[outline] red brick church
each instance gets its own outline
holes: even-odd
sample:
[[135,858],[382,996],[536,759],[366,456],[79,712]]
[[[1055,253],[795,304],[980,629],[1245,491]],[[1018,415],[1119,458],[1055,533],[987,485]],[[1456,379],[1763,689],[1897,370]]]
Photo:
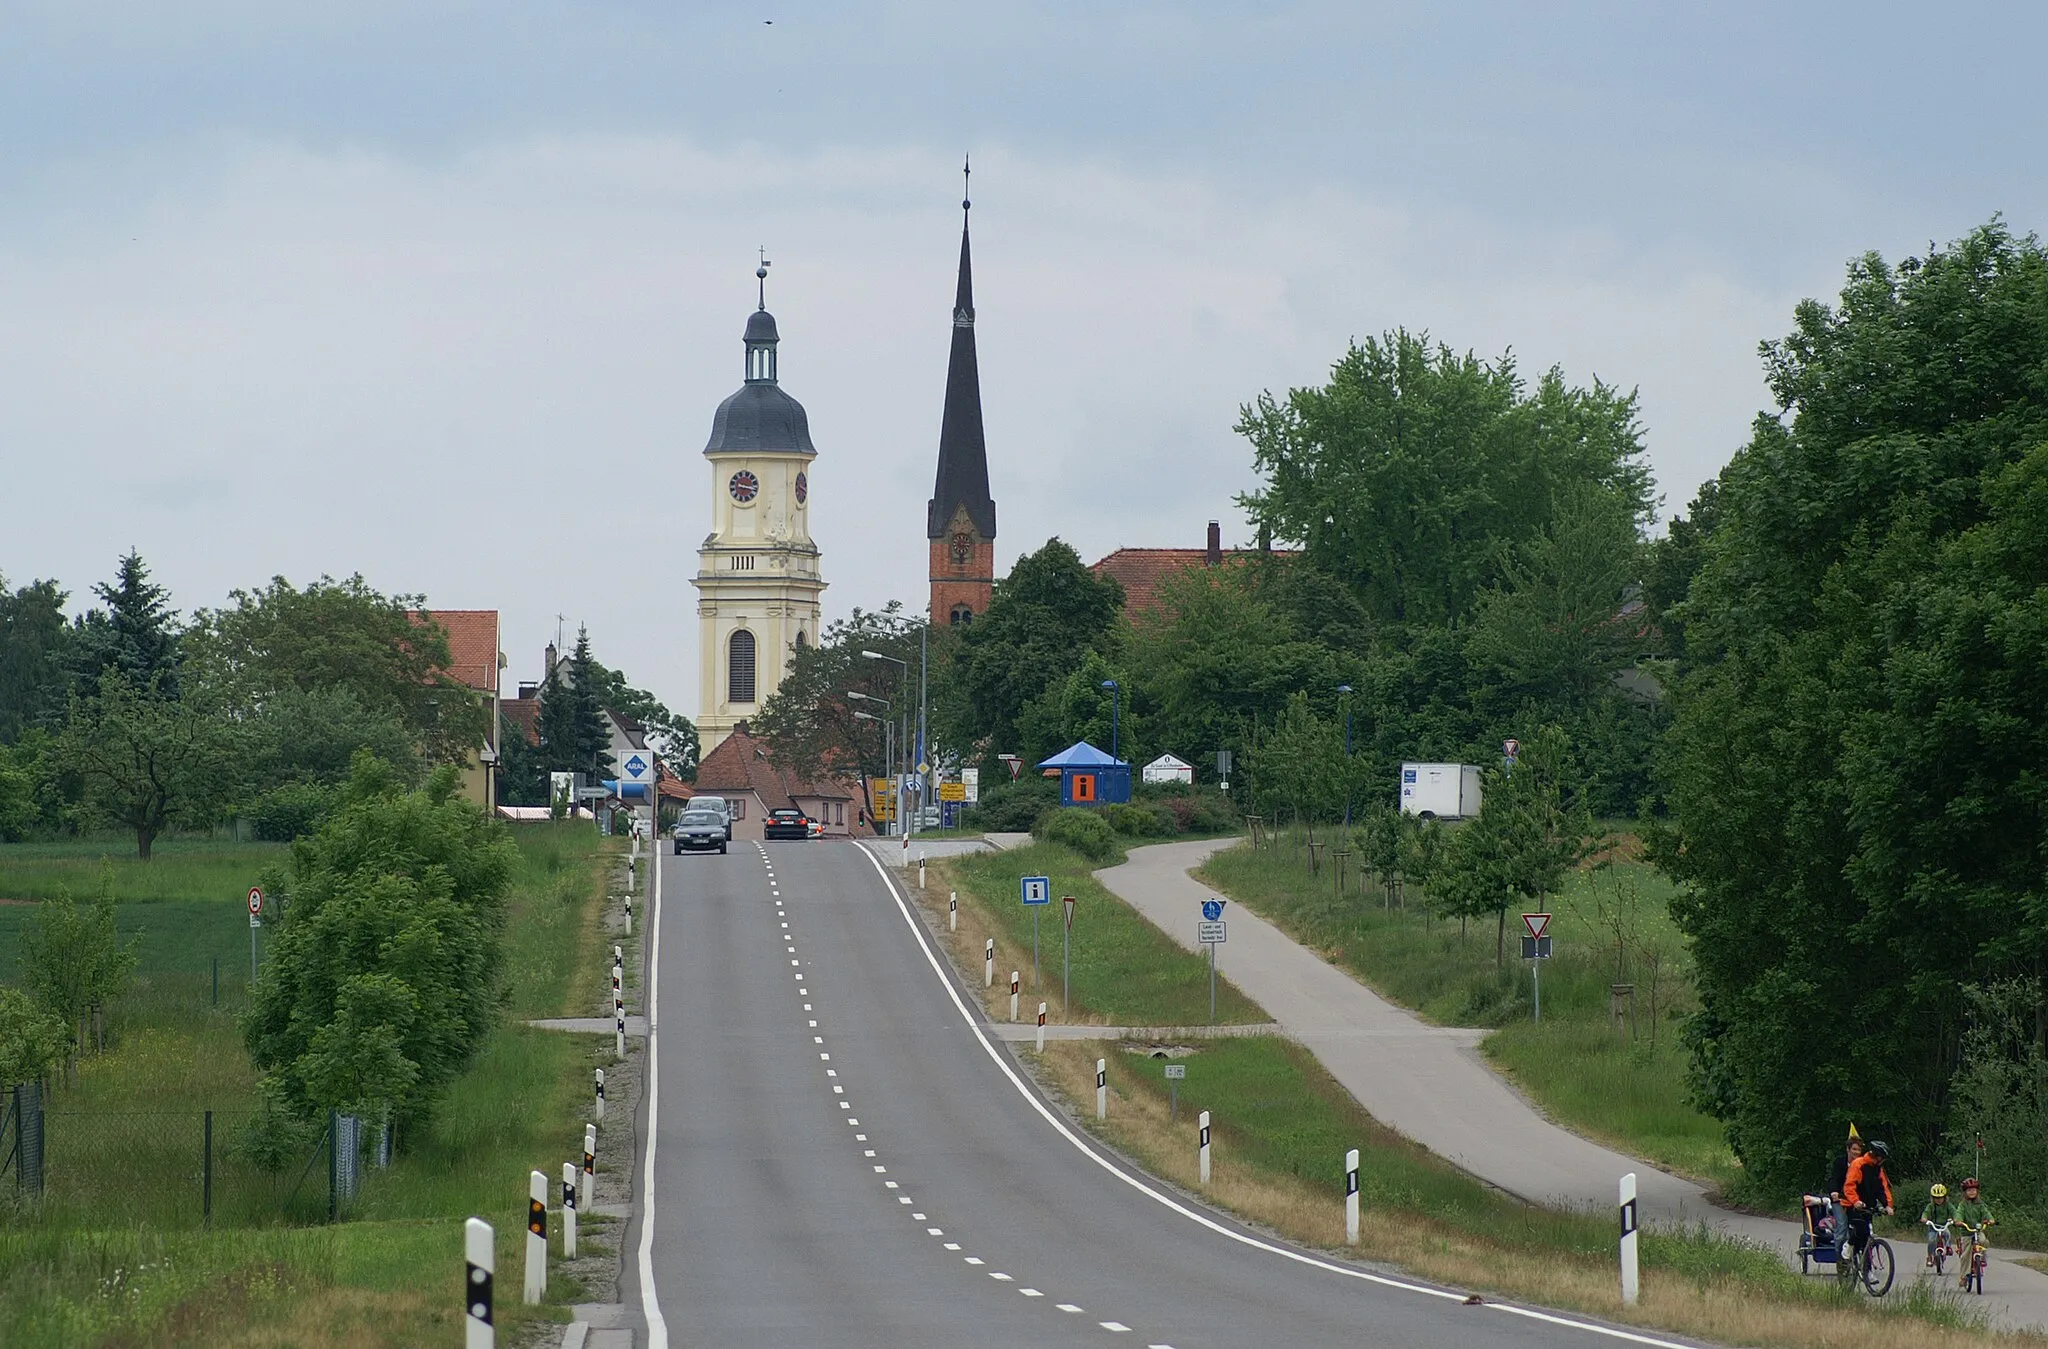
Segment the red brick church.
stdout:
[[972,202],[963,198],[963,225],[950,356],[934,491],[928,507],[930,623],[956,626],[968,624],[986,612],[993,592],[996,515],[990,489],[978,377],[967,213]]

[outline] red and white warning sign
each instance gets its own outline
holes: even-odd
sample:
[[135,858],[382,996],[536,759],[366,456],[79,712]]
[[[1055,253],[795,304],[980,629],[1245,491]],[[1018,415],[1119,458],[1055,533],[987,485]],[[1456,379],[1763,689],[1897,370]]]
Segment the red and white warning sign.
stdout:
[[1077,897],[1069,895],[1062,898],[1064,909],[1065,926],[1070,932],[1073,925]]
[[1552,915],[1546,911],[1541,913],[1526,913],[1521,916],[1528,934],[1533,940],[1545,937]]
[[252,887],[248,893],[247,900],[249,913],[253,916],[260,916],[263,908],[263,893],[260,888]]

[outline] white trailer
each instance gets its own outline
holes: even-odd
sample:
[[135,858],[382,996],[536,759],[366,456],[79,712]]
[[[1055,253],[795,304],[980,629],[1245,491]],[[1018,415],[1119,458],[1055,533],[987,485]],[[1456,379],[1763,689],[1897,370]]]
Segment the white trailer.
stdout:
[[1481,770],[1475,766],[1450,763],[1405,763],[1401,765],[1400,802],[1402,812],[1426,819],[1462,819],[1477,816],[1481,805]]

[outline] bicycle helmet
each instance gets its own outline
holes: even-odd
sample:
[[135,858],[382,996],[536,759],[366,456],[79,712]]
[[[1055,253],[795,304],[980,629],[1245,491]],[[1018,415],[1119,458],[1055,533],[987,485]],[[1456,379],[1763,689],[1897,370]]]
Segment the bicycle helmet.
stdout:
[[1881,1159],[1888,1159],[1889,1155],[1888,1144],[1880,1140],[1872,1140],[1868,1145],[1867,1151]]
[[1931,1198],[1938,1201],[1946,1198],[1948,1194],[1948,1188],[1943,1184],[1937,1183],[1932,1186],[1930,1192]]
[[1975,1176],[1967,1178],[1960,1183],[1964,1190],[1976,1189],[1980,1189],[1980,1182]]

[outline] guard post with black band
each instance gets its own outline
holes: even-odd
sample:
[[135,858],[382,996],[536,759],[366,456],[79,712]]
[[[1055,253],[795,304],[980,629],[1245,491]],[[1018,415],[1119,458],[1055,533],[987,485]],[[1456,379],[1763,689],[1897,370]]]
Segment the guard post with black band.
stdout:
[[1637,1177],[1635,1173],[1627,1173],[1620,1180],[1619,1192],[1621,1297],[1624,1305],[1636,1305],[1639,1294],[1637,1192]]
[[548,1183],[545,1174],[535,1169],[529,1175],[529,1209],[524,1276],[524,1302],[529,1305],[538,1305],[545,1297],[547,1254],[547,1207]]
[[493,1313],[495,1246],[494,1228],[480,1218],[470,1217],[465,1224],[465,1349],[494,1349],[495,1337]]

